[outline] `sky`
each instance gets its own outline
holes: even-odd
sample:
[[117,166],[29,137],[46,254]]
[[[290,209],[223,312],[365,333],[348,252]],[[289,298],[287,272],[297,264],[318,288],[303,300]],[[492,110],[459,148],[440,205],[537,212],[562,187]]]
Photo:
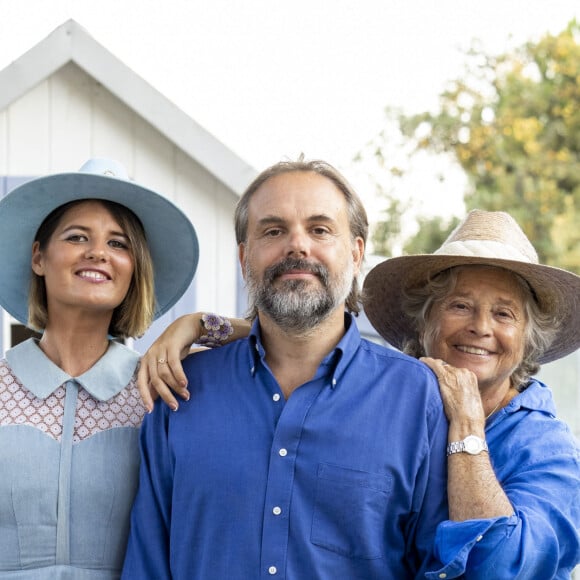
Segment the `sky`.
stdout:
[[[573,0],[488,0],[479,3],[472,0],[242,0],[0,0],[0,70],[12,62],[71,17],[99,42],[258,171],[284,158],[294,158],[303,152],[307,158],[323,158],[342,170],[361,194],[372,220],[379,216],[382,202],[365,176],[366,169],[352,160],[383,128],[385,107],[397,107],[410,114],[435,109],[446,82],[460,76],[465,59],[462,52],[477,38],[488,53],[501,53],[528,40],[538,40],[545,32],[559,33],[573,17],[580,19],[580,2]],[[444,164],[416,166],[396,194],[412,200],[415,213],[462,215],[465,180],[459,170]],[[443,169],[450,176],[443,184],[436,175]]]

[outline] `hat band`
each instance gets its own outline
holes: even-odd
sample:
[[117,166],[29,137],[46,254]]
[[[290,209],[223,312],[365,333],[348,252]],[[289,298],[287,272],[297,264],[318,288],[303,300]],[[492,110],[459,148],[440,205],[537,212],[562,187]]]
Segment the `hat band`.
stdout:
[[473,257],[519,261],[527,263],[538,263],[537,259],[531,259],[530,256],[523,254],[515,248],[504,243],[487,240],[466,240],[464,241],[455,241],[446,244],[433,253],[436,255],[443,255]]

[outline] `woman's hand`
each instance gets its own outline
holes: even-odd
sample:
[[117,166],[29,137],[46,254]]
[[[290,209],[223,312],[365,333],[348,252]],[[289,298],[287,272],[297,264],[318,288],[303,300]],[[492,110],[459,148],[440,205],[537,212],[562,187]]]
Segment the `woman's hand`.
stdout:
[[[157,339],[142,357],[137,379],[140,393],[144,404],[150,413],[153,408],[153,402],[159,395],[166,402],[171,409],[177,410],[178,404],[172,390],[185,400],[189,400],[189,393],[187,389],[187,379],[183,371],[181,362],[190,352],[191,345],[199,338],[202,331],[201,320],[202,313],[193,313],[181,317],[174,321]],[[205,350],[205,347],[199,347],[192,351]]]
[[436,359],[423,356],[420,360],[429,366],[437,376],[446,415],[450,423],[457,421],[481,422],[482,428],[485,422],[484,412],[476,375],[470,370],[463,368],[457,368],[440,359]]
[[137,379],[139,389],[144,405],[150,413],[153,408],[153,402],[159,395],[172,410],[177,410],[178,404],[173,391],[185,400],[189,400],[187,380],[181,362],[188,354],[208,349],[202,346],[191,349],[191,345],[205,338],[210,338],[207,346],[219,346],[248,335],[252,324],[244,319],[230,319],[199,312],[180,317],[167,327],[142,357]]

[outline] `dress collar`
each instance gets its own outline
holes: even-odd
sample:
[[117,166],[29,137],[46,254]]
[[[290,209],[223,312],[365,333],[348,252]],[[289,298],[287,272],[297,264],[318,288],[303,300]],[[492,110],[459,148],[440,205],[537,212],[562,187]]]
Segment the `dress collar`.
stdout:
[[114,396],[127,386],[133,375],[139,359],[138,353],[117,342],[111,341],[106,352],[88,371],[77,377],[72,377],[57,366],[46,356],[39,346],[37,340],[31,338],[19,344],[6,352],[6,359],[15,375],[22,384],[38,398],[45,399],[60,386],[70,380],[74,380],[78,383],[95,398],[101,401],[106,401]]

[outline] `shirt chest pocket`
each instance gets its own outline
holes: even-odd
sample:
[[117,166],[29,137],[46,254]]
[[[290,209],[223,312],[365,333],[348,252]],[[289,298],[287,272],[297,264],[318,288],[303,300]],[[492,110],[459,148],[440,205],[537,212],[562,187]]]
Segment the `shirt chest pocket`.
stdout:
[[382,558],[384,550],[384,533],[388,502],[392,487],[392,476],[359,471],[323,463],[318,468],[316,493],[311,534],[311,540],[313,544],[351,558],[371,559]]

